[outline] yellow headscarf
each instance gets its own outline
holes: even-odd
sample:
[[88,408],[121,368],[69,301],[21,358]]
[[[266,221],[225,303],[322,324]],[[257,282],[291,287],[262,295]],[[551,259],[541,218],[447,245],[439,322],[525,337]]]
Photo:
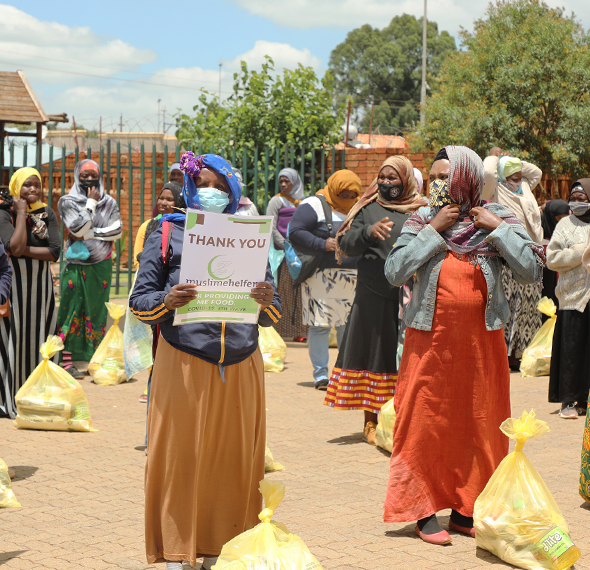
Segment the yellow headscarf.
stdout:
[[[9,189],[10,193],[13,197],[20,198],[20,194],[22,186],[27,179],[32,176],[37,176],[41,184],[41,191],[42,189],[42,177],[36,169],[29,167],[23,167],[14,172],[9,184]],[[42,201],[38,201],[32,205],[27,204],[27,212],[32,212],[46,206]]]
[[[362,184],[360,178],[353,172],[349,170],[339,170],[330,176],[324,189],[317,192],[316,195],[323,195],[332,209],[346,215],[359,199],[362,191]],[[339,198],[339,194],[345,190],[350,190],[356,193],[356,197],[351,199],[345,199]]]

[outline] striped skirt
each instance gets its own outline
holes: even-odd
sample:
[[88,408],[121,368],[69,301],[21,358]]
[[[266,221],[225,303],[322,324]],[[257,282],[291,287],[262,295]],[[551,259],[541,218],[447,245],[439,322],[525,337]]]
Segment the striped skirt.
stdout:
[[47,337],[55,333],[56,320],[57,314],[53,288],[52,276],[49,262],[26,257],[16,258],[11,256],[10,260],[13,270],[12,288],[10,299],[10,317],[0,318],[0,416],[8,416],[12,418],[16,417],[15,395],[41,360],[40,347]]

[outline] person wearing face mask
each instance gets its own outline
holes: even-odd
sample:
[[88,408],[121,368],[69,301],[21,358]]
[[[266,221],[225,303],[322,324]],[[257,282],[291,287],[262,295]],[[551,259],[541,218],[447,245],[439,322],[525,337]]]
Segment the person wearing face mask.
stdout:
[[57,216],[42,200],[42,186],[41,177],[37,169],[25,167],[16,171],[10,180],[9,189],[12,201],[8,200],[2,203],[0,211],[0,238],[10,258],[11,272],[3,274],[0,280],[4,290],[6,277],[12,274],[12,284],[9,306],[0,321],[0,417],[16,417],[15,395],[41,360],[40,347],[47,337],[55,333],[57,311],[54,295],[52,274],[50,264],[60,258],[61,242]]
[[307,328],[302,322],[302,308],[301,287],[296,287],[288,269],[287,262],[283,255],[285,238],[286,238],[289,224],[298,206],[304,198],[304,187],[298,172],[292,168],[284,168],[279,173],[279,193],[271,198],[267,206],[266,215],[273,217],[273,245],[277,252],[278,259],[282,260],[276,271],[279,290],[283,306],[283,317],[276,327],[277,331],[281,337],[291,340],[303,340],[308,336]]
[[[483,192],[483,199],[495,201],[503,205],[513,212],[526,229],[529,237],[538,244],[543,244],[543,232],[539,206],[532,192],[542,178],[542,172],[537,166],[512,156],[498,147],[494,147],[484,161],[485,175],[485,184]],[[511,317],[505,328],[505,337],[510,365],[513,370],[519,370],[522,353],[529,345],[542,323],[542,316],[537,307],[542,291],[542,282],[524,286],[518,283],[511,271],[506,266],[503,271],[503,285],[511,312]]]
[[364,410],[363,440],[374,445],[378,411],[394,396],[397,374],[396,349],[398,334],[399,288],[388,283],[384,273],[385,260],[399,236],[407,217],[421,206],[427,205],[427,201],[419,195],[411,162],[405,157],[398,155],[387,158],[381,166],[377,176],[362,197],[351,210],[336,236],[336,259],[341,262],[343,256],[360,256],[357,264],[358,272],[355,297],[345,329],[337,360],[330,379],[324,404],[339,410]]
[[113,242],[122,236],[122,226],[119,208],[115,200],[105,192],[98,164],[94,160],[85,159],[78,162],[74,169],[74,183],[69,193],[61,197],[58,203],[58,212],[69,234],[66,242],[65,265],[61,275],[61,298],[57,321],[57,333],[64,343],[65,349],[62,353],[62,365],[75,379],[84,377],[72,364],[72,360],[89,361],[104,337],[107,317],[105,302],[109,302],[112,270],[112,257]]
[[549,402],[561,403],[560,416],[565,419],[575,419],[580,415],[585,415],[590,387],[590,276],[583,263],[583,255],[588,243],[590,232],[590,177],[575,182],[570,189],[569,206],[573,214],[560,220],[555,228],[547,249],[547,266],[560,274],[555,291],[559,302],[553,340],[549,389]]
[[[145,323],[160,326],[160,336],[153,368],[148,423],[148,441],[145,486],[145,539],[148,564],[166,561],[168,570],[181,570],[183,559],[196,566],[196,557],[204,557],[203,568],[210,570],[225,543],[257,524],[263,501],[257,487],[264,477],[265,421],[264,366],[258,343],[258,325],[271,326],[281,317],[281,304],[268,265],[265,278],[252,289],[251,295],[260,305],[259,323],[212,322],[173,326],[174,310],[186,305],[199,294],[193,284],[179,284],[186,213],[176,212],[164,216],[159,229],[146,242],[130,304],[133,314]],[[183,155],[181,164],[184,174],[183,195],[188,208],[230,215],[236,213],[241,193],[240,185],[228,162],[219,156],[208,154],[197,157],[189,151]],[[163,244],[165,230],[169,246]],[[162,257],[164,247],[167,263]]]
[[[301,284],[302,301],[302,322],[309,327],[308,338],[308,348],[313,371],[315,389],[326,390],[329,383],[329,335],[332,327],[336,327],[338,347],[340,348],[345,327],[353,300],[356,283],[356,267],[357,257],[344,258],[340,265],[336,259],[336,241],[335,236],[350,211],[360,198],[362,186],[359,177],[351,170],[339,170],[330,176],[325,187],[313,196],[306,198],[297,209],[290,223],[289,236],[291,241],[308,249],[324,252],[318,269]],[[331,211],[331,221],[326,219],[327,211]],[[324,208],[325,203],[329,209]]]
[[506,206],[481,199],[484,182],[484,168],[481,159],[468,147],[446,146],[437,154],[430,173],[430,206],[421,208],[407,220],[385,263],[385,275],[391,284],[398,287],[415,276],[412,299],[402,315],[407,327],[395,396],[396,421],[384,513],[384,522],[417,521],[416,532],[425,542],[448,545],[452,539],[448,532],[440,527],[436,515],[439,510],[452,509],[449,526],[451,531],[474,537],[473,510],[475,501],[508,451],[508,440],[497,427],[510,415],[510,375],[502,327],[511,315],[501,283],[502,266],[507,263],[522,284],[540,281],[545,258],[543,247],[531,240],[518,218]]

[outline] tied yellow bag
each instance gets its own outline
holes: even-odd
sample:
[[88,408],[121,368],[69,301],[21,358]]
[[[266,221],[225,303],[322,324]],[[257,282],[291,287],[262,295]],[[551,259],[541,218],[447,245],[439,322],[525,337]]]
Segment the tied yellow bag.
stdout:
[[1,458],[0,461],[0,508],[22,507],[15,496],[13,491],[7,465]]
[[533,409],[530,413],[524,412],[519,419],[509,418],[499,427],[508,437],[517,441],[515,450],[502,461],[475,503],[474,512],[474,523],[477,545],[491,552],[506,562],[530,570],[544,569],[553,570],[566,570],[582,556],[579,550],[570,539],[568,526],[549,490],[522,450],[526,440],[542,435],[550,430],[547,423],[536,419]]
[[126,309],[125,305],[119,305],[114,303],[106,302],[106,304],[110,317],[114,320],[114,324],[110,328],[95,352],[88,367],[88,371],[96,384],[105,385],[114,385],[119,384],[127,380],[125,369],[124,354],[124,343],[123,334],[118,324],[120,318],[125,315]]
[[272,453],[267,443],[265,443],[265,473],[275,472],[277,471],[281,471],[285,469],[283,465],[275,461]]
[[286,357],[287,347],[285,343],[274,327],[263,327],[259,326],[259,345],[263,359],[265,372],[281,372],[284,368],[284,362]]
[[393,431],[396,419],[396,414],[394,406],[394,397],[386,403],[381,408],[375,436],[375,445],[391,453],[392,451],[393,435]]
[[64,348],[62,341],[59,336],[50,335],[40,349],[43,360],[34,370],[15,396],[17,411],[15,425],[20,428],[68,431],[93,431],[87,398],[81,386],[70,374],[50,360],[56,353]]
[[556,307],[553,301],[544,296],[538,303],[538,310],[544,314],[550,317],[541,327],[534,336],[530,344],[523,352],[520,368],[521,375],[524,377],[528,376],[532,377],[549,375],[552,350],[552,344],[556,320]]
[[273,481],[261,480],[260,489],[267,507],[260,512],[259,517],[262,522],[252,529],[245,532],[236,537],[223,546],[221,553],[211,570],[322,570],[322,567],[303,542],[301,538],[289,532],[283,524],[270,521],[274,512],[284,497],[285,487],[281,481]]

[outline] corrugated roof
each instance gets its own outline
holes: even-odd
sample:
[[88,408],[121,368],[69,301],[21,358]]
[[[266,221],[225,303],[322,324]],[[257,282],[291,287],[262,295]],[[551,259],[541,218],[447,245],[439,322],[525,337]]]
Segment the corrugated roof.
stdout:
[[24,123],[35,122],[47,122],[48,118],[36,97],[23,71],[15,72],[0,72],[0,121]]

